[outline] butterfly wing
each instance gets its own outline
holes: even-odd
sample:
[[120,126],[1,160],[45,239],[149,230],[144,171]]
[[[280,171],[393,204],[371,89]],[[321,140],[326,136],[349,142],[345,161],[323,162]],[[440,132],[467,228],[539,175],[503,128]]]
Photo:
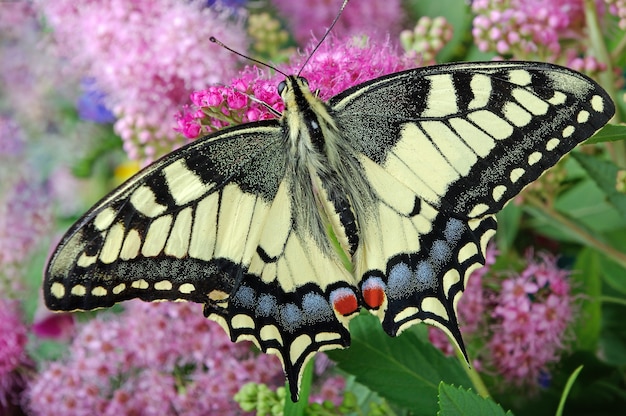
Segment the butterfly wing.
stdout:
[[275,120],[238,127],[194,142],[172,153],[145,169],[102,200],[69,230],[50,259],[43,284],[46,304],[53,310],[86,310],[109,306],[127,299],[192,301],[205,304],[205,316],[218,322],[234,341],[251,340],[265,352],[276,354],[281,360],[290,381],[292,396],[296,399],[303,367],[316,351],[348,346],[347,317],[335,312],[330,294],[355,285],[352,277],[327,247],[322,247],[294,212],[294,187],[300,184],[287,170],[282,127]]
[[451,64],[411,70],[376,79],[343,92],[329,101],[346,141],[352,144],[367,178],[375,190],[377,201],[371,209],[379,219],[363,226],[356,275],[362,276],[361,289],[367,305],[368,293],[385,292],[383,305],[374,311],[381,319],[385,330],[391,335],[396,335],[407,327],[421,321],[432,323],[447,331],[462,346],[455,314],[455,307],[471,271],[483,264],[487,242],[496,230],[495,214],[513,197],[578,144],[604,125],[615,112],[609,96],[592,80],[576,72],[551,64],[520,62],[488,62]]

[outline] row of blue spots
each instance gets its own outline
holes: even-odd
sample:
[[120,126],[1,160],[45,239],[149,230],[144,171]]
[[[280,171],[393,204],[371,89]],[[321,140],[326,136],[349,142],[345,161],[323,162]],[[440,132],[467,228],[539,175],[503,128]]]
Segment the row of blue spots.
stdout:
[[444,239],[435,240],[432,244],[427,258],[414,264],[408,264],[405,262],[401,262],[393,266],[389,273],[386,292],[387,296],[391,299],[400,299],[412,297],[415,293],[430,289],[435,289],[439,284],[438,276],[442,273],[440,273],[451,261],[454,250],[461,239],[463,234],[466,230],[466,225],[460,220],[455,218],[451,218],[447,220],[443,233]]

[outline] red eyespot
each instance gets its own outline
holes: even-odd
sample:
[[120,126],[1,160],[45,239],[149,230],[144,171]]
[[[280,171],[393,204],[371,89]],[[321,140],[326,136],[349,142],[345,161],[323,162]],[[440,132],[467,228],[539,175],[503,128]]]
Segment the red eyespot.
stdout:
[[332,292],[330,296],[331,301],[335,310],[339,313],[345,316],[352,314],[358,310],[358,302],[356,296],[350,289],[346,288],[341,288]]
[[377,277],[370,277],[363,283],[362,288],[362,294],[364,301],[368,308],[372,309],[376,309],[382,306],[384,302],[385,298],[385,286],[381,279]]

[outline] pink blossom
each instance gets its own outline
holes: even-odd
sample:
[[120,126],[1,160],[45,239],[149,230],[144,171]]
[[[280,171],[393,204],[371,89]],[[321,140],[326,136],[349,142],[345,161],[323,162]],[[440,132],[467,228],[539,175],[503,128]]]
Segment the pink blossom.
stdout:
[[183,144],[185,140],[173,131],[170,124],[176,109],[185,103],[191,90],[203,88],[207,83],[220,81],[234,73],[236,55],[208,41],[210,36],[215,36],[235,49],[244,51],[246,43],[241,22],[230,13],[215,7],[207,8],[203,1],[151,0],[128,1],[124,0],[93,0],[76,7],[72,0],[49,1],[39,0],[35,4],[43,11],[53,31],[59,53],[67,59],[67,65],[76,73],[92,78],[100,91],[105,93],[105,102],[118,119],[115,124],[116,132],[124,139],[124,148],[131,158],[146,162]]
[[[348,4],[333,30],[334,35],[343,37],[366,34],[373,40],[385,40],[389,34],[392,38],[398,34],[403,16],[400,0],[370,0],[368,1],[353,1]],[[308,43],[312,37],[320,37],[329,26],[339,11],[340,1],[334,2],[310,0],[293,1],[289,0],[272,0],[278,10],[288,21],[297,41],[303,44]]]
[[19,393],[24,387],[26,380],[24,376],[24,371],[17,371],[21,367],[32,367],[32,362],[28,357],[25,350],[27,342],[27,329],[20,315],[19,306],[16,301],[0,298],[0,413],[10,405],[19,405]]
[[219,326],[203,317],[201,305],[181,303],[148,303],[134,301],[125,303],[125,311],[115,316],[99,316],[81,327],[70,348],[69,359],[63,363],[50,363],[30,386],[28,394],[30,410],[39,415],[60,414],[71,416],[99,414],[110,415],[138,413],[148,415],[182,415],[231,414],[237,412],[239,407],[231,399],[242,385],[250,381],[265,383],[274,388],[284,383],[282,368],[276,357],[252,352],[249,343],[233,343]]
[[514,385],[536,386],[541,376],[547,372],[548,366],[556,361],[563,350],[565,333],[573,315],[572,306],[573,299],[569,293],[568,273],[556,266],[556,257],[544,254],[536,258],[528,257],[528,265],[519,275],[504,280],[497,300],[498,304],[492,314],[492,324],[494,335],[488,343],[491,353],[492,364],[503,377]]
[[[563,60],[565,50],[562,45],[566,43],[571,44],[573,40],[583,39],[588,35],[585,24],[584,5],[583,0],[561,0],[546,2],[539,0],[514,0],[506,2],[495,0],[482,0],[472,2],[472,9],[476,15],[472,33],[479,49],[485,52],[489,50],[497,52],[501,56],[512,56],[518,59],[540,58],[544,60],[556,61]],[[582,47],[586,42],[578,42],[576,53],[578,55],[586,52]],[[596,4],[599,16],[603,14],[603,4],[600,0]]]
[[[313,41],[307,50],[288,64],[279,68],[286,73],[297,73],[302,68],[301,75],[308,79],[310,87],[313,91],[320,89],[319,97],[325,100],[352,86],[383,75],[409,68],[413,65],[408,58],[397,53],[393,47],[387,42],[379,44],[373,41],[366,45],[359,44],[350,40],[339,40],[331,35],[319,48],[304,68],[301,67],[317,42]],[[272,118],[276,117],[267,107],[247,98],[247,94],[268,105],[279,113],[283,111],[284,105],[277,91],[277,84],[284,79],[282,75],[269,76],[256,67],[246,67],[238,76],[231,81],[231,86],[214,86],[202,91],[196,91],[190,96],[194,105],[183,108],[181,113],[177,116],[178,124],[177,130],[192,138],[198,137],[189,135],[197,131],[196,126],[203,126],[198,135],[215,131],[228,125]]]

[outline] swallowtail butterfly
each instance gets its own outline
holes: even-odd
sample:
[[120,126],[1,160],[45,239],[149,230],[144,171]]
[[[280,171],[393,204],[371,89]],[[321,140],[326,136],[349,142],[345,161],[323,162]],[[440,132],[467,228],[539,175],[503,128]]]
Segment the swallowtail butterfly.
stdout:
[[380,318],[384,330],[392,337],[420,321],[442,328],[464,349],[454,310],[470,273],[484,263],[487,243],[496,230],[495,214],[516,194],[609,120],[615,108],[607,93],[592,80],[572,70],[550,64],[525,62],[487,62],[438,65],[395,73],[355,86],[322,103],[299,76],[288,76],[278,87],[286,108],[281,118],[231,127],[188,144],[148,166],[94,206],[67,232],[48,263],[44,285],[45,302],[53,310],[89,310],[129,299],[190,301],[204,304],[204,315],[220,324],[234,341],[251,340],[264,352],[276,354],[283,363],[293,399],[297,400],[303,367],[316,352],[350,345],[349,321],[364,307]]

